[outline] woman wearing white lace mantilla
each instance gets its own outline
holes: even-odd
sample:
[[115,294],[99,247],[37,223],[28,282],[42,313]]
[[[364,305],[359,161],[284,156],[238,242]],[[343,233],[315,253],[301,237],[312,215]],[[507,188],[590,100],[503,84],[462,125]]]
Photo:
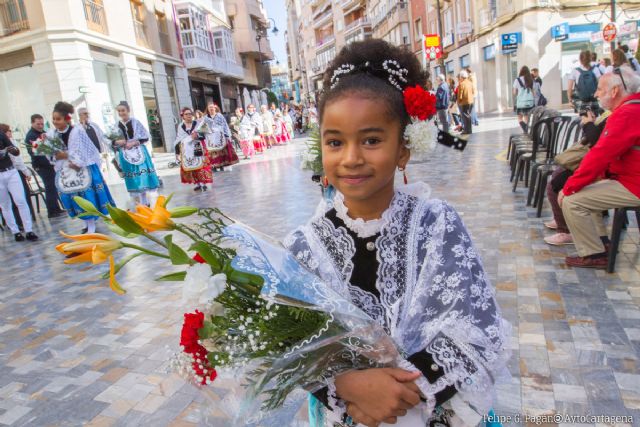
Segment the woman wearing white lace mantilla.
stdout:
[[[507,377],[509,325],[501,316],[490,284],[468,233],[456,211],[444,201],[429,198],[428,187],[422,183],[407,185],[406,169],[410,156],[427,152],[433,144],[435,103],[424,90],[425,78],[415,57],[381,40],[368,40],[351,44],[343,49],[325,74],[324,83],[325,91],[319,105],[325,196],[313,218],[289,236],[285,243],[295,256],[339,292],[351,300],[386,329],[406,358],[395,368],[381,368],[352,371],[325,379],[326,387],[316,391],[310,402],[311,426],[355,425],[380,426],[391,424],[409,427],[442,425],[473,426],[481,423],[485,415],[492,413],[495,381]],[[405,185],[394,188],[395,169],[404,172]]]

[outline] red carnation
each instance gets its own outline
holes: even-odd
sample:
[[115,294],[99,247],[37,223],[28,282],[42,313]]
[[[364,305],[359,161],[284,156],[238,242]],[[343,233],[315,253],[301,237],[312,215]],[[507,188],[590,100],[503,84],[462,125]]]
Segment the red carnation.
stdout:
[[208,352],[205,347],[198,342],[200,338],[197,331],[204,326],[204,314],[196,309],[195,313],[188,313],[184,314],[184,322],[181,333],[180,345],[184,346],[184,352],[191,355],[194,359],[192,367],[197,376],[201,378],[201,384],[205,385],[208,378],[212,382],[217,376],[215,369],[211,366],[207,357]]
[[199,253],[196,253],[196,254],[192,259],[197,262],[202,264],[207,262],[205,260]]
[[421,120],[428,120],[436,114],[436,110],[435,106],[436,100],[434,95],[425,90],[421,86],[417,85],[414,87],[408,87],[403,91],[405,108],[411,117]]

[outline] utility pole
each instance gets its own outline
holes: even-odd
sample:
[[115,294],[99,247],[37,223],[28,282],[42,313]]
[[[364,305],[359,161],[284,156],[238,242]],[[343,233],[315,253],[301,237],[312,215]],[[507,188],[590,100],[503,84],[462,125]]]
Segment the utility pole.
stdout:
[[[616,23],[616,0],[611,0],[611,23],[612,21],[615,25]],[[611,42],[611,52],[612,52],[616,49],[615,44],[615,40],[614,40],[612,41]]]
[[[444,59],[443,38],[444,36],[442,26],[442,21],[440,4],[440,0],[436,0],[437,14],[437,19],[438,31],[440,39],[440,46],[441,56],[439,60],[441,66],[444,66]],[[616,2],[613,0],[614,4]],[[446,71],[445,74],[446,76]]]

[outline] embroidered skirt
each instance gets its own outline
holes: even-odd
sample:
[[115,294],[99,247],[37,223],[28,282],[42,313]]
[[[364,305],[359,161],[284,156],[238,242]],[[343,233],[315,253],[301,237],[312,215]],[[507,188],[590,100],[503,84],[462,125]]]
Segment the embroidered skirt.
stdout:
[[141,149],[143,153],[144,159],[142,163],[138,165],[132,164],[128,162],[124,159],[123,150],[119,150],[118,153],[119,162],[121,166],[126,186],[128,192],[144,192],[150,190],[156,190],[159,186],[159,180],[153,162],[145,145],[141,145]]
[[[74,193],[60,193],[60,199],[63,205],[70,217],[74,217],[85,211],[77,205],[73,199],[73,197],[79,196],[91,202],[102,214],[108,214],[106,206],[109,204],[115,207],[115,203],[111,195],[108,187],[102,176],[98,165],[94,164],[87,167],[91,176],[92,181],[89,187],[85,191]],[[81,219],[97,219],[96,215],[88,217],[84,217]]]
[[196,170],[186,171],[181,167],[180,171],[181,181],[184,184],[209,184],[213,182],[213,177],[210,164],[209,163],[209,159],[205,157],[205,162],[203,167]]
[[229,166],[233,165],[238,163],[239,161],[238,155],[237,155],[233,146],[233,142],[229,139],[224,149],[216,152],[209,152],[210,165],[214,168]]

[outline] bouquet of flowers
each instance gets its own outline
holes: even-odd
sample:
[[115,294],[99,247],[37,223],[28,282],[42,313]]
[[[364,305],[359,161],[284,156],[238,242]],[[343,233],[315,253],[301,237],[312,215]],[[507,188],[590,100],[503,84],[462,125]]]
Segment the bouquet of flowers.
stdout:
[[112,127],[109,127],[104,135],[105,137],[106,138],[110,140],[112,144],[116,141],[124,139],[124,134],[123,136],[122,132],[119,127],[115,126],[110,126]]
[[212,132],[208,125],[206,120],[203,119],[197,126],[195,131],[202,137],[203,137],[207,134]]
[[[403,366],[403,360],[395,344],[380,325],[299,263],[295,257],[277,242],[245,226],[235,223],[216,209],[198,209],[190,207],[167,209],[168,199],[161,195],[153,209],[138,205],[135,213],[108,206],[109,216],[102,215],[90,202],[76,196],[75,201],[90,215],[102,216],[110,230],[125,240],[121,240],[100,234],[73,236],[63,235],[71,241],[57,245],[57,250],[68,257],[64,262],[70,264],[83,262],[98,264],[110,261],[110,287],[120,295],[125,292],[115,279],[116,273],[127,263],[142,254],[163,258],[181,270],[164,275],[157,280],[184,282],[183,297],[188,300],[197,296],[203,309],[185,314],[180,340],[182,351],[172,362],[178,371],[206,389],[218,376],[232,378],[235,382],[219,407],[233,419],[231,426],[251,425],[274,426],[288,425],[306,397],[306,391],[318,390],[332,377],[348,370],[387,366]],[[179,224],[173,220],[198,213],[198,225]],[[136,250],[115,265],[113,253],[126,248]],[[156,247],[151,249],[131,243],[126,239],[144,237]],[[177,238],[190,240],[190,246],[185,250],[176,243]],[[156,236],[161,232],[170,232],[162,238]]]
[[31,147],[36,155],[52,156],[61,151],[65,151],[66,147],[63,141],[57,136],[53,133],[45,133],[41,135],[40,139],[31,142]]

